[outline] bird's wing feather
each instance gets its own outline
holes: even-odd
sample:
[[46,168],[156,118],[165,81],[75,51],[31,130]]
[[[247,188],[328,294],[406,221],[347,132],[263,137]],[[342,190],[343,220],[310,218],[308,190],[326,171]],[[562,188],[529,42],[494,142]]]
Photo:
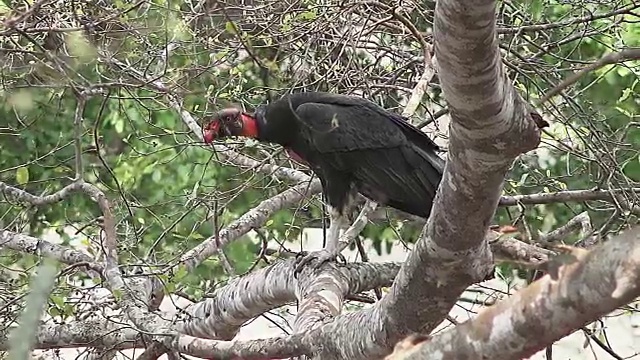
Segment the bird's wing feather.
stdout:
[[419,216],[427,217],[442,174],[444,161],[435,154],[436,148],[423,141],[409,141],[406,134],[395,121],[390,121],[388,114],[382,113],[377,108],[357,105],[345,105],[307,102],[296,107],[296,116],[301,123],[300,134],[308,146],[321,156],[311,159],[324,172],[331,170],[353,177],[360,192],[376,201]]
[[429,163],[420,158],[413,148],[406,146],[393,148],[360,150],[344,155],[349,158],[348,162],[358,164],[352,167],[352,175],[357,179],[359,190],[372,199],[410,213],[427,217],[441,177],[441,173]]
[[398,127],[387,118],[373,110],[365,107],[340,105],[308,102],[300,105],[295,110],[298,119],[301,123],[300,133],[316,151],[323,153],[339,151],[349,151],[353,150],[383,148],[398,146],[406,143],[406,137]]
[[389,122],[393,123],[408,137],[424,146],[426,146],[440,152],[439,146],[421,130],[411,124],[407,118],[401,115],[389,111],[362,97],[322,92],[313,92],[311,93],[297,93],[290,95],[300,98],[303,103],[308,102],[310,98],[315,103],[339,106],[342,107],[357,107],[359,112],[365,109],[374,113],[380,118],[384,118]]

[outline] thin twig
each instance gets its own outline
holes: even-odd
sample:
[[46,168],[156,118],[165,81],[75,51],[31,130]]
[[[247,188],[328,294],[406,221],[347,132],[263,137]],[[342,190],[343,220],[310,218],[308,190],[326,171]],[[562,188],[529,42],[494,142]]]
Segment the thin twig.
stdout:
[[519,204],[545,204],[576,201],[589,201],[598,200],[611,201],[614,195],[627,192],[640,194],[640,188],[621,188],[619,189],[601,190],[597,189],[581,190],[571,190],[549,193],[541,193],[526,195],[506,196],[502,196],[499,202],[499,206],[516,206]]
[[567,223],[553,231],[545,235],[540,236],[539,243],[546,244],[560,241],[567,237],[570,233],[577,229],[581,229],[581,238],[585,238],[593,231],[590,218],[587,212],[585,211],[570,219]]
[[368,222],[368,215],[376,209],[378,205],[375,201],[367,200],[361,210],[355,221],[351,225],[340,237],[338,246],[339,252],[342,252],[345,248],[349,246],[353,240],[364,228]]
[[588,73],[606,65],[615,64],[628,61],[640,59],[640,48],[630,48],[617,52],[608,54],[599,60],[575,73],[548,92],[540,99],[539,103],[542,104],[546,102],[566,88],[578,81],[579,79]]
[[86,103],[86,97],[82,94],[77,94],[77,103],[75,112],[74,117],[74,128],[75,132],[74,136],[75,158],[75,181],[83,179],[83,172],[82,149],[82,119],[84,110]]

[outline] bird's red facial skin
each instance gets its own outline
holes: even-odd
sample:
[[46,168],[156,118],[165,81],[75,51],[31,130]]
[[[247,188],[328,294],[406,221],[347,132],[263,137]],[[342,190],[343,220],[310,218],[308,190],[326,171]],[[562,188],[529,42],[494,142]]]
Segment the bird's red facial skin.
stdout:
[[220,125],[220,120],[215,120],[211,122],[203,129],[203,136],[204,142],[208,144],[214,141],[219,131]]
[[229,137],[239,136],[253,138],[257,138],[259,134],[258,129],[257,120],[252,116],[241,112],[237,109],[229,108],[218,112],[208,124],[203,129],[203,138],[205,143],[210,143],[217,139]]

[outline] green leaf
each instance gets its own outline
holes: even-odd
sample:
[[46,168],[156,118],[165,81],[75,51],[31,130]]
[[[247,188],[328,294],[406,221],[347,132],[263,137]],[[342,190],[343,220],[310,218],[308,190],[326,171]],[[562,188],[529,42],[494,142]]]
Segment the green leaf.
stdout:
[[312,21],[316,19],[317,17],[317,13],[313,10],[309,11],[306,11],[301,13],[296,17],[301,20]]
[[623,90],[622,94],[618,100],[618,103],[624,102],[626,100],[632,95],[634,94],[634,89],[635,87],[638,83],[638,79],[636,79],[630,87],[623,89]]
[[119,119],[114,119],[114,127],[116,131],[120,134],[122,134],[124,130],[124,122],[122,119],[118,118]]
[[152,180],[157,183],[161,183],[162,179],[162,174],[160,170],[158,169],[157,169],[153,172],[152,176]]
[[51,300],[59,309],[63,309],[65,305],[65,301],[64,300],[61,296],[51,296]]
[[532,0],[530,3],[530,13],[535,21],[539,21],[541,18],[543,6],[543,1],[541,0]]
[[53,317],[56,317],[61,315],[61,311],[56,307],[50,307],[48,310],[49,315]]
[[27,167],[21,167],[16,170],[16,180],[19,185],[23,185],[27,183],[29,180],[29,171]]
[[187,266],[179,266],[177,270],[174,275],[176,279],[180,279],[183,278],[188,275],[189,272],[188,271],[186,267]]
[[629,161],[624,165],[623,166],[623,173],[628,177],[634,181],[640,181],[640,155],[636,157],[636,158]]
[[11,9],[8,7],[4,1],[0,1],[0,14],[4,14],[8,13]]
[[167,293],[171,293],[175,292],[176,288],[176,287],[175,283],[171,281],[164,282],[165,290]]
[[225,23],[225,31],[231,34],[235,34],[237,33],[236,29],[237,29],[234,23],[230,21]]

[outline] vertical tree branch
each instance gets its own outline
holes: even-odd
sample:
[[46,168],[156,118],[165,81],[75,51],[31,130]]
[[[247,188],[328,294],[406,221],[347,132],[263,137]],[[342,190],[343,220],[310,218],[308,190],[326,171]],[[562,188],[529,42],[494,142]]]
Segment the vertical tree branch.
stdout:
[[[540,139],[540,132],[530,113],[530,107],[524,103],[504,76],[495,35],[495,1],[486,0],[470,3],[460,0],[441,0],[436,5],[434,40],[441,85],[449,106],[451,115],[449,151],[445,171],[432,208],[432,213],[416,245],[404,264],[389,294],[372,308],[359,312],[357,321],[351,319],[353,326],[331,327],[339,341],[342,356],[357,359],[383,356],[403,337],[414,331],[429,332],[443,320],[457,300],[458,296],[471,284],[482,280],[493,271],[493,261],[485,235],[499,200],[505,175],[516,156],[537,146]],[[320,356],[331,356],[327,351]]]
[[77,101],[76,108],[74,116],[74,137],[75,159],[75,181],[83,179],[83,175],[82,144],[82,118],[84,110],[86,103],[86,96],[83,94],[77,94],[76,97]]

